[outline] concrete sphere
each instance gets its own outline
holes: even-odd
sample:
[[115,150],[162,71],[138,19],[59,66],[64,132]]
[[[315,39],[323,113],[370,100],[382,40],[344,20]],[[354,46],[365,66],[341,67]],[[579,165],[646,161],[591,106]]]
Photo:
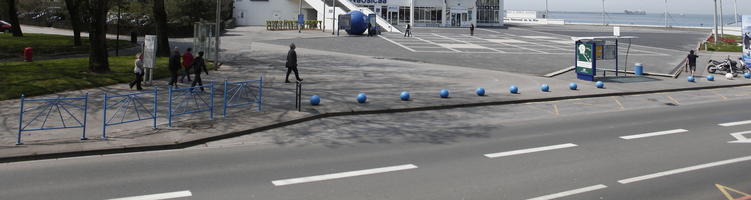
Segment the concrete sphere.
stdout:
[[511,87],[510,85],[509,92],[513,94],[518,94],[519,90],[519,88],[517,86],[513,85]]
[[320,104],[321,100],[319,96],[315,95],[313,96],[311,96],[310,100],[310,104],[315,106]]
[[709,75],[705,77],[707,78],[706,79],[709,81],[714,81],[715,79],[713,75]]
[[550,89],[549,85],[545,84],[542,84],[540,88],[541,91],[544,92],[549,92],[550,90]]
[[578,86],[576,83],[570,83],[569,86],[570,89],[573,90],[577,90]]
[[605,84],[601,81],[597,81],[595,85],[596,85],[597,88],[604,88],[605,86]]
[[728,80],[732,80],[734,76],[732,73],[726,73],[725,76]]
[[367,97],[365,93],[359,93],[357,97],[357,102],[360,103],[365,103],[367,101]]
[[449,91],[445,89],[441,90],[439,94],[441,98],[448,98],[449,96]]
[[476,94],[479,96],[485,96],[485,92],[486,92],[484,88],[477,88],[476,90]]
[[361,35],[366,31],[368,22],[367,19],[367,15],[366,15],[360,11],[355,10],[347,13],[351,15],[351,28],[345,31],[349,34],[352,35]]
[[751,73],[747,72],[745,74],[744,72],[744,76],[746,79],[750,79],[751,77]]
[[688,82],[695,82],[695,78],[692,76],[688,76],[687,78]]
[[409,101],[410,99],[410,93],[406,91],[403,91],[400,95],[400,99],[403,101]]

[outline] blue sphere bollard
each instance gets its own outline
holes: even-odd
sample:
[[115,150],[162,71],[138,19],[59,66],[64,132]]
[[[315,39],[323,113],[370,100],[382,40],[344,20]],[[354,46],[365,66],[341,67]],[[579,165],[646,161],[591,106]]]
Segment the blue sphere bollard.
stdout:
[[410,93],[406,91],[403,91],[400,95],[400,99],[403,101],[409,101],[410,99]]
[[692,76],[688,76],[687,81],[690,82],[695,82],[695,78]]
[[519,90],[519,88],[517,86],[513,85],[511,87],[510,85],[509,92],[512,94],[518,94]]
[[596,83],[596,87],[599,88],[604,88],[605,86],[605,84],[601,81],[597,81]]
[[448,98],[449,96],[449,91],[445,89],[441,90],[439,94],[441,98]]
[[747,79],[751,79],[751,73],[747,72],[745,74],[744,72],[744,77]]
[[550,90],[550,89],[549,85],[545,84],[542,84],[540,88],[541,91],[544,92],[549,92]]
[[573,90],[577,90],[578,86],[576,83],[570,83],[569,86],[570,89]]
[[367,101],[367,97],[365,93],[359,93],[357,97],[357,102],[360,103],[365,103]]
[[479,88],[477,89],[476,90],[476,94],[479,96],[485,96],[485,89],[483,88]]
[[713,75],[709,75],[705,77],[707,78],[706,79],[709,81],[714,81],[715,79]]
[[310,104],[316,106],[320,104],[321,100],[319,96],[315,95],[313,96],[311,96],[310,100]]

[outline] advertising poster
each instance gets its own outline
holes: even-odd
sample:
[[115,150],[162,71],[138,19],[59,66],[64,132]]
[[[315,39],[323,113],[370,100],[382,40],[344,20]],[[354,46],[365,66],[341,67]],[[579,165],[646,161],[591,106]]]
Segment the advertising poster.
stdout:
[[577,46],[576,53],[577,57],[576,64],[576,72],[580,74],[593,75],[594,75],[593,64],[593,54],[592,50],[593,50],[592,46],[594,46],[590,43],[579,43]]
[[747,65],[751,66],[751,15],[744,15],[742,18],[742,29],[743,51],[743,58]]

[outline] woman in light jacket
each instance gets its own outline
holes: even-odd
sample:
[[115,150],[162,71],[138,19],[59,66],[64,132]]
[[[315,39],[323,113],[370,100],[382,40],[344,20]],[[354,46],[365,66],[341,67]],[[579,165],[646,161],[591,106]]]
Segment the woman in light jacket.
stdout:
[[140,53],[136,55],[136,59],[135,61],[133,70],[135,77],[134,81],[130,82],[129,86],[130,86],[131,90],[135,84],[138,91],[144,90],[142,89],[141,83],[143,80],[144,71],[143,62],[143,55]]

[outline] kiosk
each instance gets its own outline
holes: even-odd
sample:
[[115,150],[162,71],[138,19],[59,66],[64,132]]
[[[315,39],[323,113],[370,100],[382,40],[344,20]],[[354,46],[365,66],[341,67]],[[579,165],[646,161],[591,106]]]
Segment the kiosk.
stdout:
[[632,36],[619,36],[620,31],[616,30],[616,36],[582,37],[572,37],[572,40],[575,41],[575,55],[574,64],[578,79],[590,81],[595,81],[598,70],[599,67],[602,72],[602,76],[605,77],[607,71],[614,71],[616,76],[620,76],[620,72],[625,76],[627,72],[625,66],[622,72],[620,70],[619,59],[619,44],[626,40],[628,44],[624,64],[628,62],[628,54],[630,50],[631,40],[639,37]]

